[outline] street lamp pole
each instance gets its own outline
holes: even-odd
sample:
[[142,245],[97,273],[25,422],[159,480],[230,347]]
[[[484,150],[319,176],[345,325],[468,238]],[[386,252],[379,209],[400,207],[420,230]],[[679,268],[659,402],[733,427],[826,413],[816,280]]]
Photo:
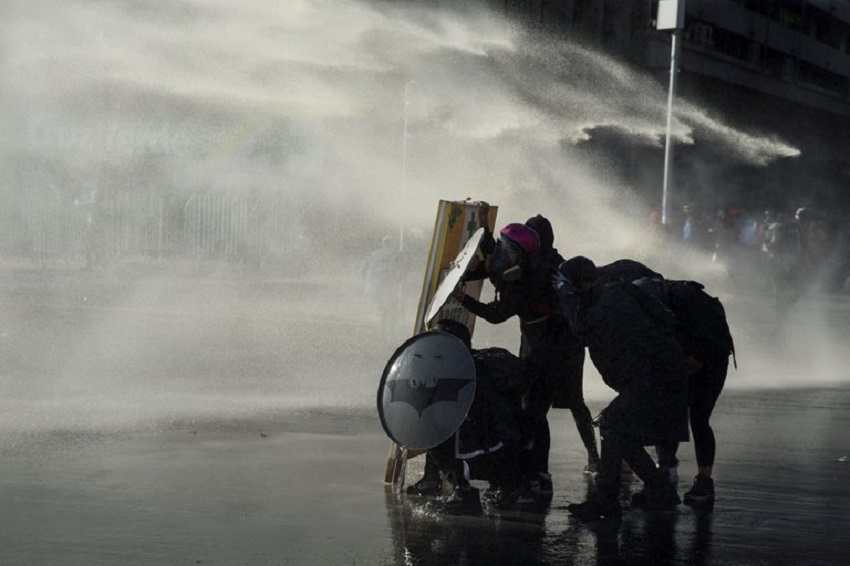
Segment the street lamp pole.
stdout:
[[401,185],[399,195],[399,208],[397,212],[399,219],[399,252],[404,252],[404,214],[403,210],[404,206],[406,191],[407,146],[408,142],[408,108],[410,103],[409,98],[409,88],[415,84],[415,80],[410,80],[405,83],[404,90],[403,127],[402,146]]
[[671,194],[673,182],[673,142],[672,137],[673,105],[676,89],[678,60],[680,51],[681,31],[684,26],[685,6],[685,0],[660,0],[658,6],[656,29],[661,30],[671,30],[671,53],[669,86],[667,108],[665,143],[661,220],[663,226],[668,226],[670,221]]
[[670,194],[673,183],[673,146],[672,137],[673,105],[676,87],[678,54],[681,35],[680,29],[674,29],[671,35],[671,59],[666,124],[663,185],[662,206],[662,225],[667,226],[670,218]]

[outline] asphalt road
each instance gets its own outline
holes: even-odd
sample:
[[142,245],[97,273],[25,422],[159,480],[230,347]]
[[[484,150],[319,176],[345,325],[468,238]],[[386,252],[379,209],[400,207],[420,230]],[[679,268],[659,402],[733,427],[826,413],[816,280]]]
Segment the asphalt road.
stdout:
[[[382,364],[405,336],[406,328],[381,329],[367,299],[352,293],[350,281],[295,280],[223,266],[159,266],[116,266],[105,272],[3,270],[0,286],[0,564],[28,565],[491,564],[840,564],[850,555],[850,468],[850,452],[850,375],[844,363],[848,306],[843,298],[812,297],[801,304],[791,325],[779,326],[756,294],[725,297],[739,337],[739,371],[733,372],[713,418],[718,439],[717,504],[709,514],[682,505],[675,513],[655,515],[629,509],[618,528],[596,529],[572,522],[565,505],[584,499],[588,484],[582,473],[583,451],[568,412],[554,410],[552,467],[556,492],[551,507],[529,521],[431,518],[384,489],[383,470],[388,446],[373,405]],[[516,340],[514,327],[476,329],[479,343],[509,344]],[[589,369],[585,384],[591,409],[597,412],[609,394]],[[681,492],[696,468],[689,445],[682,445]],[[627,479],[626,494],[640,485]]]

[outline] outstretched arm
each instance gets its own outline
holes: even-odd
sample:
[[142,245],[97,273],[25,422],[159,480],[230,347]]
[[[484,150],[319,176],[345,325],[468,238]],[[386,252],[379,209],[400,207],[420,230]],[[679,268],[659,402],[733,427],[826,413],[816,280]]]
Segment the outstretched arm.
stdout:
[[460,302],[463,307],[471,313],[483,319],[492,324],[498,324],[507,320],[517,314],[516,308],[508,302],[496,301],[489,303],[483,303],[468,295],[458,288],[451,295]]

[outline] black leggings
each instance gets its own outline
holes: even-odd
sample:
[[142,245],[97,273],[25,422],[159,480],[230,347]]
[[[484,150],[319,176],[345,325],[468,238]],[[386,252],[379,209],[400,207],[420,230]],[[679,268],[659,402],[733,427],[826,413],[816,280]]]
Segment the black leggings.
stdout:
[[[703,365],[702,369],[689,377],[688,388],[688,396],[689,418],[697,464],[700,468],[714,465],[716,451],[716,442],[714,433],[710,423],[710,419],[712,412],[725,384],[728,368],[728,355],[714,357]],[[666,467],[674,467],[679,463],[676,455],[679,443],[671,443],[656,446],[659,464]]]

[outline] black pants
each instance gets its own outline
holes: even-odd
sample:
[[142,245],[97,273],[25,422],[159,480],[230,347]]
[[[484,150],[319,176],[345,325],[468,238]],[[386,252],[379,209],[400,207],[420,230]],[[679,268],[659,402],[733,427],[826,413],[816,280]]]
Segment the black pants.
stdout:
[[532,435],[533,443],[529,456],[529,466],[532,471],[548,473],[548,462],[551,445],[551,434],[547,417],[550,407],[570,409],[582,442],[589,454],[597,456],[596,438],[592,423],[592,415],[583,398],[583,370],[585,355],[584,348],[576,341],[557,343],[549,347],[527,348],[524,342],[521,352],[526,354],[531,370],[536,373],[524,402],[523,411]]
[[464,475],[463,462],[455,457],[455,435],[452,435],[449,439],[426,452],[425,475],[435,477],[442,473],[446,480],[455,487],[469,485]]
[[468,486],[469,482],[465,475],[464,462],[468,467],[470,479],[489,481],[491,488],[512,491],[518,487],[525,470],[524,460],[521,447],[514,443],[501,443],[500,448],[491,452],[485,452],[465,460],[459,459],[456,455],[456,436],[454,435],[447,440],[426,452],[425,475],[436,478],[438,473],[442,473],[446,480],[454,486]]
[[605,504],[614,504],[618,502],[621,485],[621,470],[623,460],[627,463],[635,474],[647,485],[659,481],[659,474],[653,460],[638,437],[631,437],[617,433],[609,429],[604,429],[602,433],[601,446],[601,460],[597,486],[596,497]]

